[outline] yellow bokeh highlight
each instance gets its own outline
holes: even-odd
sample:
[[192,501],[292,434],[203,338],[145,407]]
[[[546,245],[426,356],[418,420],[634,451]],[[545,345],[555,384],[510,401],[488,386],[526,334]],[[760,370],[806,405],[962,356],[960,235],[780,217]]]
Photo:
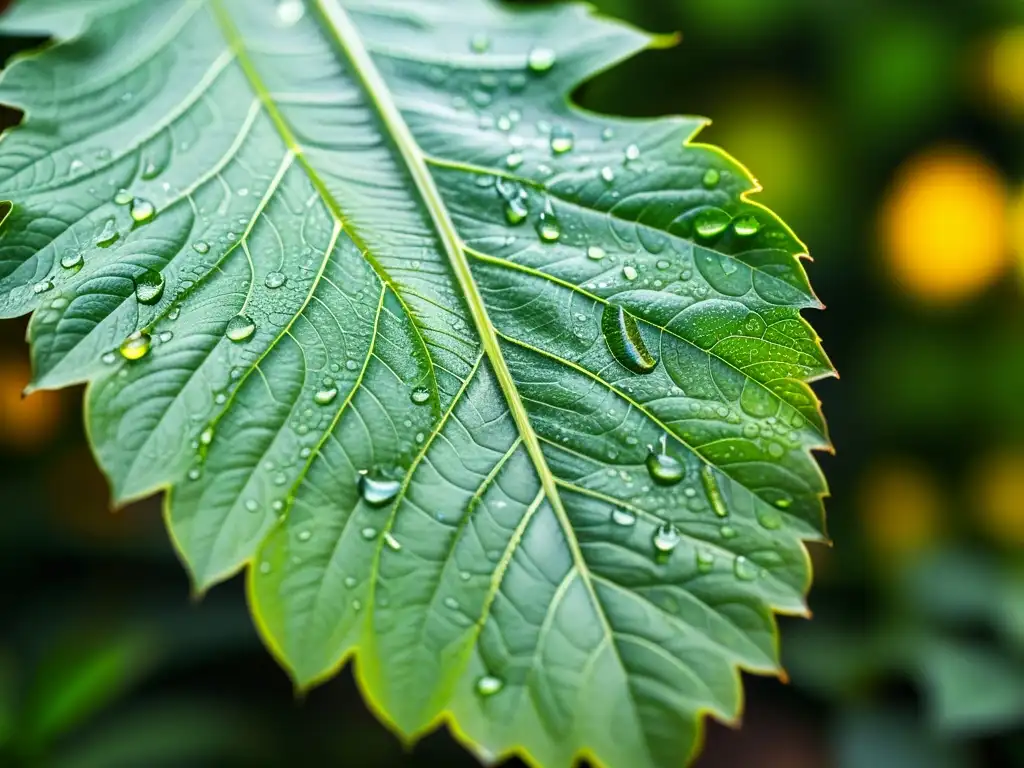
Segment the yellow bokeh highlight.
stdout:
[[1021,270],[1024,270],[1024,188],[1017,194],[1016,199],[1011,208],[1010,217],[1010,229],[1011,247],[1017,259]]
[[944,523],[944,508],[942,492],[931,473],[916,464],[899,459],[878,464],[867,471],[862,479],[858,502],[862,529],[871,548],[881,556],[896,558],[927,549],[940,537]]
[[980,529],[997,542],[1007,547],[1016,548],[1024,547],[1024,447],[1014,450],[1008,449],[992,454],[981,461],[974,471],[971,483],[971,510]]
[[900,290],[924,303],[942,305],[959,303],[973,297],[996,281],[1010,265],[1008,237],[1009,193],[1004,179],[990,163],[969,149],[956,147],[942,147],[930,150],[907,161],[898,171],[892,187],[880,211],[880,237],[882,250],[888,272]]
[[63,417],[62,399],[57,392],[41,391],[26,398],[22,397],[23,390],[30,380],[31,373],[28,364],[18,359],[0,358],[0,447],[19,452],[33,452],[49,443],[59,428]]
[[1000,31],[983,49],[981,73],[984,88],[995,107],[1013,117],[1024,117],[1024,25]]

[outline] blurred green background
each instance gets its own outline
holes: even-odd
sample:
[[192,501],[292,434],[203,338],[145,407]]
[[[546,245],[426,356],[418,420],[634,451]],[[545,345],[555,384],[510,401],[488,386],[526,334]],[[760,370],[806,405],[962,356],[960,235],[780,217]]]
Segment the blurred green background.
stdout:
[[[810,317],[843,377],[818,384],[839,454],[821,457],[834,494],[828,506],[835,548],[815,547],[814,621],[783,620],[783,650],[791,683],[747,678],[747,708],[742,731],[711,724],[700,768],[929,768],[1024,765],[1024,18],[1022,0],[598,0],[599,9],[658,32],[682,31],[680,47],[648,53],[587,85],[577,96],[587,107],[630,115],[699,114],[715,118],[700,140],[721,145],[744,162],[767,188],[760,196],[797,230],[816,259],[808,271],[828,310]],[[470,766],[476,763],[443,731],[406,752],[363,705],[349,672],[299,700],[252,630],[238,579],[194,604],[182,569],[170,549],[155,498],[111,514],[106,486],[83,439],[80,391],[19,396],[30,375],[23,323],[0,326],[0,765],[111,768],[150,766]],[[4,40],[4,58],[26,44]]]

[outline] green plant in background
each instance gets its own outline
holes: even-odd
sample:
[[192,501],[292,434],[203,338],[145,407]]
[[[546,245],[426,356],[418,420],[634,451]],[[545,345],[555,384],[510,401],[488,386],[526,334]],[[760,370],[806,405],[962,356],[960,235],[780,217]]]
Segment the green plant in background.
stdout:
[[358,649],[360,681],[379,716],[410,740],[447,721],[484,760],[518,751],[547,766],[569,765],[579,753],[611,766],[679,766],[696,752],[703,714],[733,722],[741,709],[738,669],[780,674],[774,613],[802,613],[811,573],[802,540],[822,539],[825,484],[810,451],[829,447],[825,424],[808,382],[833,372],[801,310],[818,306],[799,261],[806,249],[774,215],[747,198],[757,188],[743,167],[715,148],[692,143],[702,119],[627,120],[589,114],[569,104],[566,95],[587,78],[660,41],[571,5],[519,11],[480,1],[135,0],[22,0],[2,22],[8,31],[57,35],[59,44],[10,65],[0,84],[0,99],[27,112],[24,123],[0,144],[0,197],[12,201],[0,234],[0,315],[29,313],[35,390],[87,382],[87,428],[118,503],[166,489],[167,524],[199,593],[246,568],[253,614],[266,643],[302,689],[327,679]]

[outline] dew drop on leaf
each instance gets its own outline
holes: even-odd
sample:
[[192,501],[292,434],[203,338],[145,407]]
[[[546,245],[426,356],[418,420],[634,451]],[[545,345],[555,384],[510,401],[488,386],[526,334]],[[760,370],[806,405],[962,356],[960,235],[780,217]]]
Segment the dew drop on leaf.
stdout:
[[192,247],[194,251],[202,255],[206,254],[210,251],[210,247],[209,243],[203,240],[199,240],[193,243]]
[[118,205],[129,205],[133,200],[133,196],[127,189],[120,189],[115,195],[113,199],[114,203]]
[[244,342],[252,336],[256,329],[255,322],[247,315],[241,313],[230,319],[225,329],[225,334],[229,340],[238,343]]
[[631,161],[638,160],[641,154],[641,151],[638,145],[634,144],[630,144],[625,151],[625,156],[626,160]]
[[384,542],[392,551],[399,551],[403,548],[401,544],[390,531],[384,532]]
[[590,259],[595,261],[604,259],[606,255],[604,249],[598,246],[590,246],[587,250],[587,255]]
[[365,527],[360,532],[363,539],[368,541],[374,539],[377,535],[377,529],[370,527]]
[[151,347],[151,338],[149,334],[139,329],[127,337],[121,344],[119,348],[120,353],[123,358],[130,361],[140,360],[147,355]]
[[50,280],[43,280],[34,284],[32,289],[34,294],[40,294],[52,290],[54,286],[53,282]]
[[733,230],[738,236],[745,237],[750,237],[755,235],[761,230],[761,224],[757,217],[750,215],[746,215],[737,218],[733,223]]
[[395,480],[379,479],[371,478],[367,473],[361,473],[358,482],[358,487],[363,500],[372,507],[382,507],[391,502],[397,495],[401,487],[401,483]]
[[629,510],[618,508],[614,508],[611,514],[611,521],[617,525],[625,527],[632,526],[635,524],[637,519],[635,514]]
[[553,153],[558,154],[563,154],[572,150],[574,146],[574,135],[570,129],[559,126],[552,129],[550,140],[550,146]]
[[556,54],[552,49],[541,47],[536,47],[531,50],[528,55],[528,66],[531,71],[538,73],[546,72],[550,70],[556,62]]
[[720,172],[716,169],[712,168],[706,171],[703,177],[703,183],[706,188],[710,189],[715,188],[719,184],[721,176]]
[[507,167],[512,170],[519,168],[523,162],[523,157],[521,153],[515,152],[508,154],[505,161]]
[[694,222],[694,228],[696,233],[699,237],[707,239],[715,237],[723,233],[728,227],[731,221],[730,215],[721,209],[713,208],[709,208],[700,212],[697,216]]
[[287,280],[286,276],[281,271],[272,271],[266,277],[264,283],[267,288],[273,290],[284,286]]
[[703,548],[699,548],[695,550],[695,560],[698,571],[702,573],[708,573],[714,568],[715,556],[710,550]]
[[135,286],[135,295],[140,304],[151,305],[157,303],[163,296],[165,285],[165,280],[161,273],[151,270],[147,270],[134,278]]
[[108,219],[100,233],[96,237],[95,241],[96,246],[103,248],[107,248],[115,242],[120,237],[113,219]]
[[485,33],[479,33],[472,36],[470,40],[470,49],[476,53],[485,53],[490,49],[491,43],[489,36]]
[[305,7],[302,0],[279,0],[276,11],[279,22],[285,26],[292,26],[302,19],[305,13]]
[[504,682],[502,679],[492,675],[484,675],[477,680],[475,687],[477,694],[483,697],[490,697],[500,692],[504,686]]
[[658,362],[648,350],[635,319],[618,306],[606,305],[602,315],[602,331],[608,347],[614,358],[624,367],[637,374],[650,374],[656,367]]
[[657,529],[654,535],[653,542],[658,558],[663,560],[677,547],[681,540],[681,534],[677,528],[672,523],[665,523]]
[[614,182],[615,176],[613,169],[608,166],[606,166],[601,169],[600,173],[601,177],[606,183],[610,184]]
[[314,394],[314,401],[319,405],[329,405],[335,400],[338,394],[338,389],[332,385],[326,385]]
[[719,531],[722,538],[727,540],[736,538],[738,532],[732,526],[728,525],[722,525]]
[[555,243],[561,236],[561,226],[552,206],[550,200],[547,200],[537,222],[537,232],[543,242],[550,243]]
[[415,387],[411,394],[411,400],[414,404],[421,405],[427,403],[430,399],[430,391],[425,387]]
[[756,579],[758,574],[758,569],[756,565],[743,555],[740,555],[735,558],[734,565],[734,572],[737,578],[744,581],[752,581]]
[[156,212],[155,208],[152,203],[141,198],[132,198],[130,213],[131,217],[135,223],[140,225],[146,223],[152,219]]
[[84,255],[79,251],[78,251],[68,253],[61,257],[60,262],[61,267],[68,270],[74,270],[76,271],[82,267],[84,263]]
[[638,275],[636,268],[631,265],[625,265],[622,269],[623,275],[626,280],[631,281],[635,281]]
[[677,484],[685,478],[685,467],[681,461],[664,452],[651,451],[644,462],[650,476],[655,483],[662,486],[672,486]]

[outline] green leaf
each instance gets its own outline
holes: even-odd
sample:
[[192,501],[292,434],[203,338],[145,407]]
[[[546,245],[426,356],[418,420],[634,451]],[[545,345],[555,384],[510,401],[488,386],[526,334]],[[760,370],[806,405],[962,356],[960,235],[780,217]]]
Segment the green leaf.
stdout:
[[[819,307],[798,260],[806,249],[774,215],[747,198],[757,187],[744,168],[717,149],[691,142],[703,119],[631,120],[594,115],[569,104],[568,93],[596,73],[660,40],[571,4],[517,11],[481,0],[86,0],[74,0],[84,33],[8,68],[0,97],[28,115],[0,144],[0,196],[14,202],[0,235],[0,314],[29,313],[36,389],[87,382],[88,432],[119,503],[166,488],[168,526],[199,591],[247,568],[253,613],[266,642],[301,687],[327,679],[358,649],[360,681],[380,717],[410,740],[446,721],[484,758],[522,752],[546,766],[568,765],[580,753],[611,766],[679,766],[697,751],[703,714],[733,722],[742,704],[738,669],[779,674],[775,612],[802,613],[811,573],[801,540],[822,537],[825,483],[810,451],[829,445],[818,402],[807,383],[833,371],[801,309]],[[14,10],[18,28],[46,28],[70,0],[23,0]]]

